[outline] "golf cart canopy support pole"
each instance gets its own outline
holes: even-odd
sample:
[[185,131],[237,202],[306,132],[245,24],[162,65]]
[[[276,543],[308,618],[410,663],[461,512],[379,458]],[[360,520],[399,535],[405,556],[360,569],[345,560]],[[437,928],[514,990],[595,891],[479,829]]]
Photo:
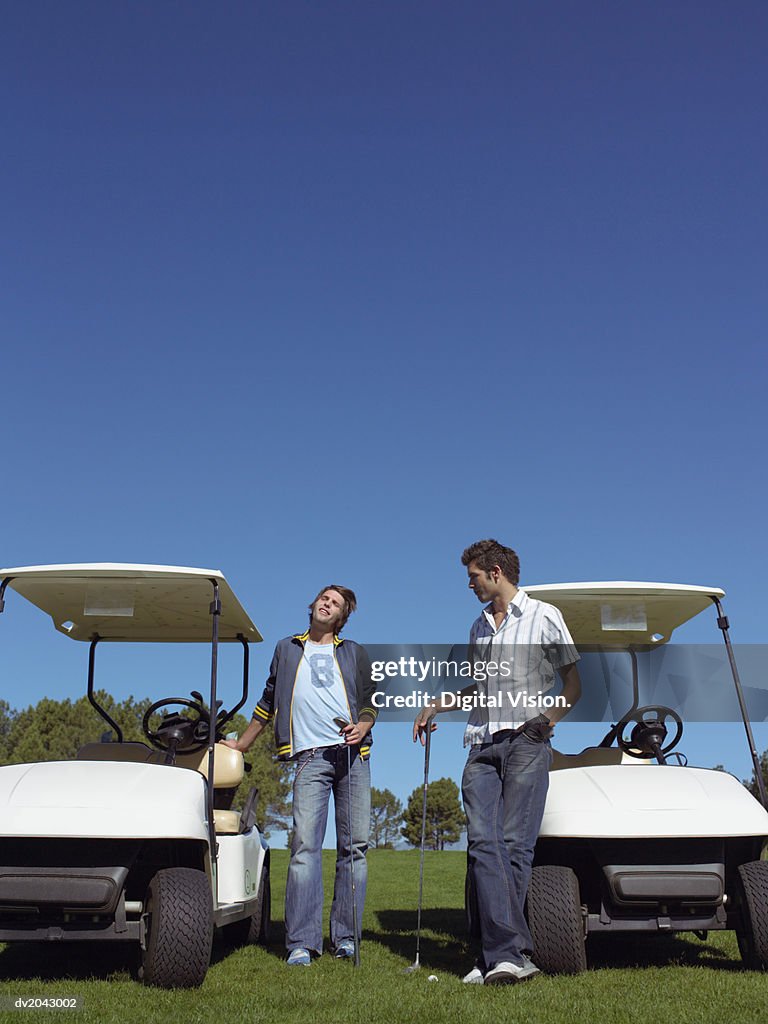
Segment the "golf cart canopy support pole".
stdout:
[[123,733],[120,727],[98,703],[95,699],[94,692],[95,648],[101,638],[95,633],[91,642],[89,649],[88,674],[87,695],[89,702],[96,710],[101,717],[109,724],[116,734],[116,742],[123,743]]
[[729,661],[752,759],[755,778],[760,800],[763,806],[768,810],[768,798],[761,769],[760,760],[757,753],[735,659],[729,635],[729,622],[717,597],[711,598],[716,606],[718,614],[717,624],[722,632],[728,655]]
[[8,584],[12,581],[13,577],[9,576],[4,578],[0,584],[0,614],[4,609],[4,595]]
[[210,718],[208,746],[208,777],[207,792],[208,822],[210,842],[210,851],[212,866],[216,865],[217,853],[214,819],[214,771],[217,716],[217,669],[219,634],[219,618],[221,614],[221,603],[219,593],[219,585],[217,579],[211,579],[213,590],[213,600],[210,606],[210,612],[212,619],[211,683],[210,688],[209,714]]
[[247,699],[249,686],[249,651],[248,642],[242,633],[238,633],[237,638],[243,646],[243,677],[241,698],[238,704],[229,711],[221,720],[218,724],[218,732],[223,733],[224,727],[244,705]]

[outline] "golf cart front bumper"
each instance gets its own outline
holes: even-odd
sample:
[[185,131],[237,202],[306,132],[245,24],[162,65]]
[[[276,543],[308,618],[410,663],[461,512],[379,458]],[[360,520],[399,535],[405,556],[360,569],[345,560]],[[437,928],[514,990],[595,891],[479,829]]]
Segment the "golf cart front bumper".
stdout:
[[139,939],[139,922],[127,920],[124,891],[129,868],[123,865],[92,867],[82,866],[56,867],[26,866],[16,865],[0,866],[0,941],[47,941],[104,938],[128,941]]
[[[631,851],[612,848],[617,844],[595,844],[594,848],[602,868],[602,889],[599,912],[587,914],[587,931],[591,933],[608,930],[637,931],[680,931],[724,929],[728,924],[725,908],[725,863],[722,843],[704,841],[700,844],[671,844],[678,849],[660,849],[652,843],[646,851],[636,849],[631,863],[616,863],[617,856]],[[655,856],[659,861],[666,851],[670,862],[653,862]],[[706,862],[695,860],[696,855],[713,858]]]

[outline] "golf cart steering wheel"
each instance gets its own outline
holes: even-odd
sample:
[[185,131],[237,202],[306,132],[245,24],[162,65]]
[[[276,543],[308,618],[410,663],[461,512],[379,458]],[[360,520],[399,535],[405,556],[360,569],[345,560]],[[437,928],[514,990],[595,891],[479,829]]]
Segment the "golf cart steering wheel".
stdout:
[[[199,752],[207,746],[210,730],[210,716],[201,703],[186,698],[174,697],[159,700],[152,704],[145,713],[142,722],[143,732],[152,745],[161,751],[188,754]],[[187,718],[175,713],[166,715],[157,730],[150,729],[149,722],[153,713],[170,705],[180,705],[189,709],[195,713],[196,717]]]
[[[669,707],[659,705],[640,707],[626,715],[616,726],[616,739],[619,747],[631,756],[640,759],[650,759],[655,757],[664,763],[663,756],[677,745],[683,733],[683,723],[678,713]],[[665,744],[668,733],[666,724],[667,718],[676,724],[676,730],[672,740]],[[625,730],[633,721],[635,724],[628,740],[624,735]]]

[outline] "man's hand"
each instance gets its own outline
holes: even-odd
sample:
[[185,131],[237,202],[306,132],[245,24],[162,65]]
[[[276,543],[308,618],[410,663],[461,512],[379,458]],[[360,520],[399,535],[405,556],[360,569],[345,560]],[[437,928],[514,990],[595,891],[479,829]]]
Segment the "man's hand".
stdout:
[[366,719],[362,719],[354,724],[349,724],[344,727],[341,732],[345,740],[345,744],[350,746],[359,745],[372,728],[373,722]]
[[522,726],[520,731],[524,733],[528,738],[537,742],[545,742],[551,739],[554,731],[554,727],[548,717],[543,713],[529,720]]
[[349,746],[359,745],[372,728],[374,720],[364,715],[357,723],[344,722],[342,718],[334,718],[334,724],[339,726],[340,735],[344,736],[345,744]]
[[428,728],[431,733],[437,728],[434,718],[438,709],[432,705],[421,709],[415,719],[413,729],[413,742],[420,740],[423,747],[426,742],[426,733]]
[[438,713],[456,710],[456,697],[463,698],[477,694],[478,690],[476,684],[471,684],[455,694],[451,692],[442,693],[432,699],[431,703],[421,709],[415,719],[413,729],[413,742],[420,740],[423,747],[426,742],[427,723],[430,723],[429,728],[431,733],[438,727],[433,720]]
[[242,736],[235,740],[223,740],[223,744],[240,751],[244,753],[249,750],[255,740],[262,731],[264,727],[264,722],[259,719],[253,718],[242,735]]

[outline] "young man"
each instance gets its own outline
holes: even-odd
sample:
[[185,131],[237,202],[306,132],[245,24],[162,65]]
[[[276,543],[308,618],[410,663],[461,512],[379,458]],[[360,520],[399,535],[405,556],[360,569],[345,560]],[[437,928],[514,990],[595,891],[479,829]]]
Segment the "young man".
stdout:
[[[462,792],[467,819],[469,875],[476,895],[481,951],[477,964],[462,980],[471,984],[502,984],[526,980],[541,972],[530,959],[532,940],[523,911],[531,874],[534,848],[544,811],[552,755],[550,741],[553,728],[580,696],[581,686],[575,663],[579,657],[559,609],[535,600],[518,588],[520,562],[515,552],[494,540],[482,540],[464,550],[461,561],[467,568],[469,587],[485,607],[470,630],[470,656],[475,666],[482,662],[489,669],[475,678],[486,677],[463,692],[477,697],[465,731],[465,743],[470,749],[462,780]],[[525,703],[552,688],[556,671],[560,674],[566,707],[550,708],[545,716]],[[422,738],[432,715],[451,706],[440,697],[416,716],[413,739]]]
[[[293,831],[286,892],[286,944],[290,966],[308,966],[322,950],[322,915],[323,897],[321,852],[331,792],[334,796],[337,854],[333,901],[330,922],[331,942],[336,958],[354,957],[353,916],[351,890],[351,855],[354,861],[358,930],[361,923],[366,886],[366,855],[370,824],[370,771],[368,759],[375,716],[370,662],[363,647],[338,635],[357,605],[353,590],[333,584],[321,590],[309,608],[310,630],[281,640],[275,650],[266,686],[244,734],[229,745],[246,752],[269,721],[274,720],[278,758],[296,762],[293,790]],[[349,834],[350,808],[352,820],[351,842]],[[348,723],[341,729],[335,718]],[[351,778],[347,770],[351,750]]]

